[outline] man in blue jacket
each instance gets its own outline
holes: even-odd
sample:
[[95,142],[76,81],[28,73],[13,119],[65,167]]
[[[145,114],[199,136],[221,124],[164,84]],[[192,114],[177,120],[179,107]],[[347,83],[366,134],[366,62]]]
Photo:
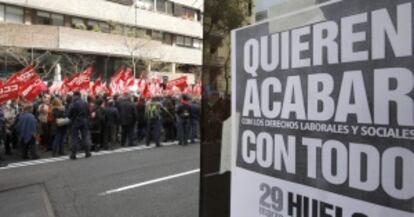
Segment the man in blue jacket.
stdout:
[[38,123],[36,119],[32,113],[31,113],[33,109],[31,104],[28,104],[24,106],[22,115],[21,113],[16,124],[16,129],[18,134],[19,144],[21,144],[22,150],[22,158],[24,159],[29,159],[28,152],[30,152],[31,158],[34,159],[38,159],[39,157],[36,152],[36,140]]
[[[85,157],[87,158],[91,157],[90,148],[90,134],[88,122],[89,120],[89,110],[88,103],[81,99],[81,95],[78,91],[73,94],[73,102],[69,107],[68,116],[71,121],[71,127],[70,131],[72,144],[71,148],[71,152],[70,159],[76,160],[76,155],[79,145],[83,145],[85,153]],[[78,137],[80,133],[81,138]]]

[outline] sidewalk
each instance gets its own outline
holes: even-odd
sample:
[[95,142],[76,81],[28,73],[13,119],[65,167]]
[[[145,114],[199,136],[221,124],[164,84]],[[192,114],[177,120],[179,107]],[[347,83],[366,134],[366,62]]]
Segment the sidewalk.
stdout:
[[[24,162],[29,161],[33,161],[33,159],[22,159],[20,150],[19,149],[13,150],[11,155],[5,155],[4,147],[0,147],[0,155],[4,162],[10,165],[11,164]],[[65,158],[65,157],[69,158],[70,151],[70,147],[67,143],[64,146],[64,151],[65,155],[59,156],[52,156],[52,151],[47,151],[42,148],[44,147],[40,147],[38,146],[36,147],[39,158],[38,160],[52,158]],[[101,152],[103,153],[110,152],[116,152],[116,150],[134,148],[142,146],[145,146],[145,142],[141,141],[140,143],[134,143],[137,145],[130,147],[131,146],[126,146],[122,147],[119,143],[113,146],[112,149],[108,150],[102,150],[102,149],[98,152],[91,149],[92,155],[96,155]],[[177,140],[172,142],[162,142],[161,145],[167,146],[177,144]],[[79,150],[77,154],[83,154],[83,150]],[[151,147],[155,145],[151,143]]]

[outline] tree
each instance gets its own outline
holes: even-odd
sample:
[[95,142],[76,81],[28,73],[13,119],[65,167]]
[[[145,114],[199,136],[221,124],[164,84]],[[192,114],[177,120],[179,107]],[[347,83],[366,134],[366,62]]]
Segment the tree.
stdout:
[[42,71],[42,78],[47,78],[54,69],[59,61],[60,58],[55,59],[50,51],[34,51],[34,49],[29,49],[17,47],[12,47],[0,46],[0,56],[7,56],[23,67],[31,65],[32,67],[38,71]]
[[71,53],[63,53],[59,54],[62,56],[61,62],[62,66],[62,71],[67,75],[69,75],[73,73],[79,72],[94,64],[95,62],[95,57],[81,54]]
[[[248,23],[250,19],[251,9],[251,0],[221,0],[219,1],[205,1],[204,33],[204,57],[203,64],[209,66],[219,66],[223,70],[225,81],[225,92],[229,94],[230,80],[230,64],[231,52],[230,43],[231,45],[230,36],[231,31]],[[223,49],[225,53],[220,56],[222,58],[219,64],[213,63],[214,56],[217,56],[217,51],[219,48]]]

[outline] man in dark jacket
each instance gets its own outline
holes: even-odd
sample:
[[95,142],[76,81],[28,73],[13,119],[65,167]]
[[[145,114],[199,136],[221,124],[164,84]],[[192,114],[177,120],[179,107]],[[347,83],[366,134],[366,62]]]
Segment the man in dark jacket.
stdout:
[[104,109],[106,119],[104,132],[105,132],[103,148],[106,150],[111,149],[114,145],[116,141],[117,126],[119,125],[119,120],[120,118],[118,110],[115,106],[115,105],[114,101],[110,100]]
[[197,100],[193,100],[191,104],[191,109],[190,128],[190,143],[194,144],[196,139],[198,138],[198,132],[199,126],[198,128],[200,116],[200,104]]
[[23,113],[21,114],[20,115],[18,120],[16,124],[16,129],[18,133],[18,138],[22,148],[22,157],[23,159],[27,159],[29,158],[28,153],[29,151],[32,159],[37,159],[39,158],[36,152],[36,138],[38,131],[37,127],[38,123],[35,117],[31,112],[32,112],[33,108],[31,104],[29,104],[24,106]]
[[[5,130],[5,119],[2,107],[0,105],[0,144],[4,144]],[[3,158],[2,158],[0,154],[0,167],[8,166],[7,165],[7,163],[5,163]]]
[[121,128],[121,146],[125,146],[127,138],[128,140],[128,144],[129,146],[133,146],[134,129],[137,118],[137,114],[135,105],[132,101],[132,97],[130,95],[126,95],[121,101],[119,105],[119,109]]
[[[88,103],[81,99],[81,95],[80,92],[75,92],[73,96],[73,101],[69,108],[68,115],[71,121],[71,139],[72,143],[70,159],[75,160],[78,147],[81,143],[83,145],[85,153],[85,157],[87,158],[91,156],[90,149],[90,134],[88,120],[89,122],[89,110]],[[79,132],[81,136],[81,140],[79,137]]]
[[138,142],[142,141],[145,137],[146,129],[145,130],[146,126],[145,110],[146,108],[145,99],[141,97],[138,100],[136,108],[137,110],[137,136]]
[[188,140],[190,136],[190,122],[192,110],[191,106],[189,103],[189,97],[183,94],[180,105],[177,106],[176,112],[178,119],[177,127],[178,135],[179,145],[186,145],[188,144]]
[[149,146],[151,141],[154,140],[156,147],[161,147],[160,140],[161,131],[162,123],[160,112],[161,105],[159,103],[157,98],[153,98],[148,103],[145,110],[146,114],[147,125],[147,129],[146,146]]

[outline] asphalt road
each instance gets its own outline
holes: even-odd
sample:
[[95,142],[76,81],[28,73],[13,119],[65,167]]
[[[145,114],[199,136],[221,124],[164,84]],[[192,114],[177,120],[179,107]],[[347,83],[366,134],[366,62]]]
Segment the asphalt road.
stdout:
[[19,167],[0,170],[0,216],[5,217],[11,216],[18,217],[22,216],[45,217],[49,216],[68,217],[192,217],[198,216],[199,193],[199,160],[200,146],[196,144],[183,147],[175,145],[165,147],[109,153],[99,156],[93,156],[89,159],[81,158],[75,161],[66,160]]

